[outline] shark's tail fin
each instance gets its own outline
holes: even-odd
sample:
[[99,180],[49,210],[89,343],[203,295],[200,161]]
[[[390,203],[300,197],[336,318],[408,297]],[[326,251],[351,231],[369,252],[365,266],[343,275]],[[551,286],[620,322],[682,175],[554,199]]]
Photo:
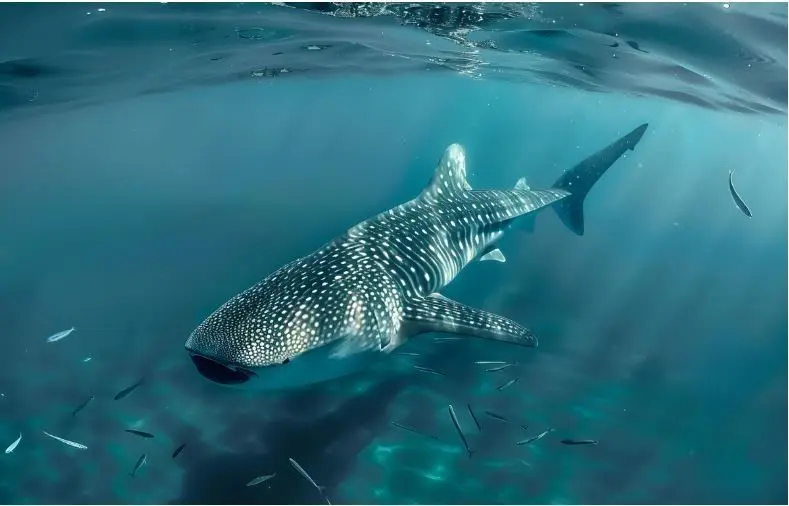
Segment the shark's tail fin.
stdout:
[[587,195],[594,185],[613,163],[620,158],[626,150],[633,150],[640,140],[649,125],[646,123],[641,125],[623,137],[584,160],[568,171],[564,172],[554,183],[553,188],[565,190],[572,195],[558,202],[552,206],[560,219],[571,231],[578,235],[584,235],[584,222],[583,203]]

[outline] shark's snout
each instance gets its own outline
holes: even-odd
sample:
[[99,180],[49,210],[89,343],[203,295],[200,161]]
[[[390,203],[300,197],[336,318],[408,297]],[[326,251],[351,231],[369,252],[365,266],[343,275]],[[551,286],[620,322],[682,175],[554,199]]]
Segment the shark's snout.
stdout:
[[240,367],[223,364],[211,359],[192,352],[190,356],[199,373],[206,378],[216,383],[224,385],[237,385],[245,383],[255,376],[254,372]]

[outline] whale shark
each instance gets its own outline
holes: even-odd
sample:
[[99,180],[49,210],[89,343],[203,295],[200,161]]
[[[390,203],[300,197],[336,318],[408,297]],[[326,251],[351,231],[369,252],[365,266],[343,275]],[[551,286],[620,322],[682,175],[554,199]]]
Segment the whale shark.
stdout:
[[357,224],[311,253],[284,265],[254,285],[225,302],[193,330],[184,345],[199,374],[213,382],[238,388],[271,390],[298,387],[348,375],[383,359],[408,340],[425,333],[447,333],[537,347],[538,339],[528,328],[510,319],[447,298],[440,293],[470,262],[504,259],[496,244],[516,219],[572,198],[576,200],[557,213],[568,216],[565,222],[573,231],[583,230],[582,203],[602,165],[586,164],[574,174],[570,171],[554,188],[531,190],[521,178],[511,190],[473,189],[467,179],[466,151],[460,144],[452,144],[446,148],[427,185],[416,198]]

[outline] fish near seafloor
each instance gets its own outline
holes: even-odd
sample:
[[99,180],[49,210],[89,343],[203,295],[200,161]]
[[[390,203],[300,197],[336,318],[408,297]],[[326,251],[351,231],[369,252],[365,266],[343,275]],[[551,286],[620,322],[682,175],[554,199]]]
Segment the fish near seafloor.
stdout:
[[12,442],[5,450],[5,454],[9,454],[13,452],[17,447],[21,441],[22,439],[22,434],[21,431],[17,439]]
[[537,346],[537,340],[530,330],[509,319],[458,303],[437,293],[469,264],[496,249],[495,245],[516,218],[539,210],[571,195],[563,189],[529,190],[518,188],[507,190],[473,190],[466,179],[466,155],[461,145],[453,144],[446,149],[427,187],[416,198],[358,224],[313,253],[285,265],[254,286],[230,299],[197,327],[184,344],[199,373],[217,383],[242,387],[274,389],[296,387],[351,374],[394,350],[411,337],[430,332],[449,333],[508,342],[531,347]]

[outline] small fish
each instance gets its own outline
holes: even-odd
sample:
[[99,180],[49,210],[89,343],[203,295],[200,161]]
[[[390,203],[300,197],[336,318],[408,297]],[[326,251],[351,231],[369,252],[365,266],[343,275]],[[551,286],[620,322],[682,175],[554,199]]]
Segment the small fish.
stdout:
[[273,474],[260,476],[255,478],[247,483],[246,486],[249,487],[257,485],[269,480],[275,477],[276,473]]
[[13,442],[5,449],[5,453],[8,454],[12,453],[17,447],[21,441],[22,437],[22,433],[20,431],[19,437]]
[[145,379],[140,379],[139,381],[129,387],[125,388],[114,396],[114,400],[120,400],[124,398],[130,394],[141,385],[142,385]]
[[327,504],[332,505],[328,498],[324,493],[326,487],[319,486],[312,478],[293,458],[289,458],[290,463],[306,480],[310,482],[311,485],[317,489]]
[[493,412],[487,411],[483,411],[486,415],[494,419],[504,422],[508,423],[512,423],[512,422],[504,417]]
[[144,438],[148,438],[150,439],[155,437],[153,434],[146,432],[138,430],[132,429],[124,429],[125,432],[143,437]]
[[393,421],[394,422],[390,422],[391,425],[402,430],[421,435],[437,441],[440,440],[436,436],[430,435],[422,432],[415,429],[398,423]]
[[75,416],[82,410],[86,407],[95,399],[95,395],[91,395],[90,397],[76,408],[72,411],[72,416]]
[[521,446],[521,445],[525,445],[543,438],[544,437],[548,434],[552,432],[553,432],[554,429],[547,429],[541,433],[536,436],[520,441],[519,441],[514,444]]
[[82,360],[83,364],[84,363],[90,362],[92,359],[92,357],[87,357]]
[[427,373],[439,376],[446,377],[446,375],[445,374],[435,370],[425,367],[416,365],[412,366],[418,371]]
[[80,443],[64,439],[57,436],[51,434],[45,431],[42,431],[45,435],[58,441],[69,446],[82,450],[88,449],[86,448],[88,447]]
[[468,406],[467,407],[470,415],[478,429],[481,433],[482,428],[480,423],[475,414],[470,403],[466,405]]
[[140,456],[135,465],[131,473],[130,474],[131,477],[135,477],[137,472],[147,461],[147,456],[145,453]]
[[507,364],[507,362],[503,361],[475,361],[474,363],[477,365],[496,365]]
[[420,356],[423,354],[412,352],[395,352],[393,353],[397,355],[408,356]]
[[507,382],[497,388],[498,391],[502,391],[507,388],[518,382],[520,378],[516,377],[507,381]]
[[[490,417],[499,421],[510,424],[517,425],[516,423],[504,417],[493,412],[488,411],[484,411],[485,414]],[[525,430],[527,430],[527,426],[525,425],[518,425]]]
[[473,452],[469,447],[466,439],[455,413],[453,406],[449,404],[448,410],[453,423],[459,435],[462,440],[469,457],[471,459]]
[[563,439],[560,443],[567,445],[595,445],[599,444],[599,440],[581,440],[567,439]]
[[729,186],[730,192],[738,208],[748,217],[752,217],[752,213],[733,186],[732,175],[733,177],[733,171],[729,171]]
[[182,443],[178,448],[176,448],[172,455],[172,459],[174,459],[182,452],[186,445],[186,443]]
[[66,337],[74,331],[76,331],[74,327],[70,328],[70,329],[58,332],[54,334],[47,338],[47,342],[50,343],[56,342]]
[[434,337],[433,340],[437,342],[457,341],[465,339],[466,338],[458,337]]
[[506,363],[506,364],[491,368],[486,369],[486,372],[497,372],[506,369],[515,365],[517,363],[513,362],[511,363]]

